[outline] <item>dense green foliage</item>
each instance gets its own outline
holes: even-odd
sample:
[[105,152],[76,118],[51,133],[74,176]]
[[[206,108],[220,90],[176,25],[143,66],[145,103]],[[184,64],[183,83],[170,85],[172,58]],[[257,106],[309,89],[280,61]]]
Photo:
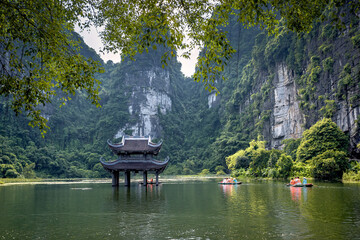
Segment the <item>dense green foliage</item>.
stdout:
[[270,150],[265,150],[265,141],[256,141],[254,140],[249,143],[250,146],[244,150],[240,150],[234,154],[226,158],[226,162],[228,167],[232,172],[233,176],[247,175],[245,176],[260,177],[283,178],[287,178],[291,173],[293,162],[292,158],[283,152],[284,151],[274,149]]
[[331,119],[324,118],[303,133],[303,137],[297,151],[297,156],[296,160],[299,162],[310,163],[313,169],[312,175],[317,178],[332,179],[341,178],[344,171],[348,169],[348,138]]
[[19,1],[5,0],[0,2],[0,96],[10,97],[11,107],[17,115],[23,112],[28,116],[32,126],[38,126],[44,134],[48,126],[46,125],[47,119],[42,116],[39,107],[50,103],[53,97],[61,93],[61,104],[65,104],[75,94],[76,90],[83,90],[87,92],[87,96],[94,105],[99,106],[98,92],[100,81],[94,78],[94,74],[101,71],[100,63],[91,58],[86,58],[78,52],[79,42],[77,37],[72,34],[73,26],[84,11],[91,11],[86,1],[63,1],[33,0]]
[[331,179],[329,180],[337,179],[341,179],[344,171],[348,169],[348,158],[346,153],[342,151],[328,150],[323,153],[318,155],[317,155],[310,160],[310,164],[312,165],[313,169],[313,175],[315,178],[322,179]]
[[[123,93],[127,90],[121,87],[121,78],[113,81],[110,75],[117,75],[113,71],[118,67],[110,62],[104,65],[108,73],[98,76],[103,83],[100,93],[102,108],[97,108],[88,102],[84,93],[78,92],[73,98],[59,109],[60,99],[52,98],[53,104],[42,108],[42,116],[49,119],[48,123],[50,129],[43,139],[39,132],[28,125],[28,120],[25,114],[17,116],[11,111],[9,98],[1,98],[0,111],[0,142],[1,148],[0,153],[1,177],[45,177],[101,177],[108,176],[99,162],[101,156],[108,158],[110,154],[106,149],[106,140],[116,133],[118,126],[124,126],[129,120],[129,114],[126,104],[117,104],[121,102],[126,103],[128,97]],[[93,51],[84,45],[83,53],[92,55]]]
[[[288,140],[284,141],[285,146],[283,150],[265,150],[265,141],[251,141],[249,147],[244,150],[240,150],[234,154],[226,158],[227,167],[232,171],[234,176],[243,175],[257,177],[286,178],[290,176],[303,176],[330,180],[341,179],[344,172],[349,169],[348,152],[348,141],[346,135],[329,119],[324,118],[318,122],[309,129],[304,132],[299,146],[298,140]],[[290,156],[294,156],[294,152],[296,152],[296,160]]]
[[324,153],[325,152],[330,150],[341,151],[347,153],[348,149],[348,139],[347,137],[331,119],[325,118],[316,123],[308,130],[304,131],[302,140],[297,150],[296,156],[296,160],[301,162],[305,162],[311,160],[312,158]]
[[353,161],[352,163],[351,161],[351,168],[343,174],[343,179],[347,181],[360,181],[360,162]]

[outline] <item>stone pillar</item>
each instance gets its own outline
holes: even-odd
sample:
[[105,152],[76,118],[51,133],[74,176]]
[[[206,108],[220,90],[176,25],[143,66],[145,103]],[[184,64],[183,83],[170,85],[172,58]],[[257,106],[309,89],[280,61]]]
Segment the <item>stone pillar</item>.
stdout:
[[144,171],[143,174],[143,185],[146,186],[147,184],[147,171]]
[[160,173],[156,172],[156,186],[158,186],[159,182],[159,174]]
[[130,171],[125,171],[125,186],[130,186]]
[[119,171],[113,171],[112,174],[112,186],[118,186],[119,184]]

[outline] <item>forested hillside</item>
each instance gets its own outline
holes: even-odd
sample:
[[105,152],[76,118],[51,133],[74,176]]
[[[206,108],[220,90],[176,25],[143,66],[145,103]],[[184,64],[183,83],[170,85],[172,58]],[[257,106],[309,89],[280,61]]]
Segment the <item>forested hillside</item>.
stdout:
[[[190,143],[182,148],[179,140],[177,145],[180,150],[172,151],[179,154],[179,162],[177,171],[173,168],[169,168],[179,174],[183,170],[191,173],[195,169],[208,169],[214,173],[218,172],[222,167],[229,168],[225,163],[226,158],[241,149],[247,149],[251,140],[264,140],[264,149],[287,149],[289,155],[293,150],[292,161],[296,161],[296,149],[300,142],[289,140],[302,138],[302,133],[323,118],[331,118],[346,135],[350,144],[346,151],[349,158],[354,159],[358,158],[359,130],[357,120],[359,112],[359,58],[360,54],[358,39],[360,35],[358,17],[348,14],[344,28],[338,28],[328,23],[316,24],[310,33],[302,34],[287,32],[284,28],[277,37],[269,34],[256,28],[244,29],[236,21],[230,20],[230,25],[225,28],[231,44],[237,51],[226,67],[223,74],[227,81],[217,81],[216,86],[222,94],[216,96],[212,93],[202,100],[202,106],[196,107],[195,117],[186,118],[191,120],[182,128],[182,132],[189,131],[183,144]],[[277,162],[268,163],[269,155],[261,168],[270,168]],[[204,93],[199,93],[200,98],[204,98]],[[281,157],[279,151],[276,158]],[[173,144],[177,141],[168,141]],[[266,178],[268,173],[263,173]]]
[[[82,43],[81,54],[101,62],[106,71],[96,77],[102,82],[100,92],[102,108],[97,108],[88,102],[85,94],[80,92],[59,109],[60,99],[53,99],[51,105],[46,105],[42,113],[49,121],[50,129],[43,139],[38,130],[28,126],[28,120],[24,115],[16,116],[9,107],[9,99],[2,97],[0,107],[0,177],[104,177],[108,175],[98,162],[101,155],[107,159],[113,158],[106,144],[107,139],[116,140],[121,134],[138,135],[155,134],[157,139],[163,138],[164,143],[159,158],[169,156],[171,160],[165,174],[196,174],[207,168],[210,172],[246,171],[250,167],[254,176],[287,177],[293,163],[298,167],[298,173],[304,173],[306,160],[296,163],[296,152],[301,140],[304,132],[323,118],[330,118],[344,133],[349,144],[336,150],[336,159],[354,159],[360,157],[356,146],[360,140],[358,122],[360,94],[359,90],[360,74],[360,26],[358,16],[349,14],[342,29],[329,23],[315,24],[310,33],[296,34],[288,31],[283,27],[277,37],[257,28],[245,28],[234,18],[229,19],[229,25],[224,27],[231,45],[236,51],[225,67],[223,74],[225,81],[219,80],[215,82],[219,95],[205,91],[202,85],[183,75],[180,71],[180,65],[174,58],[162,69],[161,56],[166,49],[159,48],[137,57],[136,61],[126,60],[115,65],[111,62],[103,63],[95,52]],[[341,171],[348,170],[349,166],[342,164]],[[251,163],[254,159],[258,160],[258,165]],[[284,148],[285,152],[279,150],[265,151]]]
[[118,66],[110,62],[104,64],[98,55],[82,42],[81,54],[101,62],[105,69],[105,73],[97,76],[102,82],[100,94],[102,108],[97,108],[86,99],[86,94],[79,92],[63,105],[60,103],[61,93],[55,98],[42,111],[42,115],[47,118],[50,129],[42,139],[39,130],[28,125],[29,121],[24,114],[16,116],[9,106],[9,99],[2,97],[0,106],[1,118],[0,137],[1,151],[0,174],[4,177],[14,177],[18,176],[31,177],[45,177],[94,177],[107,176],[99,162],[100,155],[108,154],[104,146],[107,139],[114,135],[119,127],[125,125],[129,118],[127,106],[117,102],[126,102],[125,89],[121,88],[121,82],[111,80],[111,74]]
[[[97,108],[89,102],[85,93],[79,92],[63,105],[60,100],[61,93],[42,109],[42,114],[48,121],[49,130],[42,139],[39,130],[28,125],[29,121],[24,114],[16,116],[10,107],[10,102],[8,98],[1,98],[0,110],[1,114],[0,133],[1,143],[0,173],[2,177],[104,177],[109,175],[102,167],[99,160],[101,156],[109,160],[115,158],[108,149],[106,141],[110,139],[116,141],[119,134],[137,135],[150,134],[156,142],[162,135],[154,136],[153,133],[162,134],[162,129],[167,127],[159,125],[159,117],[163,111],[160,106],[161,102],[153,102],[153,95],[162,99],[168,96],[176,102],[174,109],[184,105],[181,100],[188,99],[193,94],[185,88],[192,85],[192,79],[185,79],[180,70],[181,66],[173,58],[168,64],[168,68],[162,69],[161,56],[166,49],[160,47],[156,50],[136,56],[136,61],[125,59],[121,64],[115,64],[111,62],[103,63],[99,56],[82,41],[80,53],[101,63],[105,72],[96,76],[101,82],[101,87],[99,92],[101,108]],[[161,76],[165,76],[167,80],[163,83]],[[149,109],[156,111],[148,114]],[[150,129],[145,128],[150,123]],[[144,118],[145,114],[151,119]],[[170,156],[169,152],[163,151]]]
[[[336,27],[328,22],[321,24],[315,24],[312,30],[306,34],[295,34],[282,29],[278,36],[270,36],[263,32],[257,34],[251,54],[251,58],[241,70],[240,74],[231,86],[236,89],[231,93],[230,99],[220,100],[222,108],[221,114],[225,117],[222,131],[211,147],[214,151],[213,158],[218,162],[236,152],[233,147],[244,150],[248,148],[248,152],[238,152],[227,160],[227,166],[231,169],[246,170],[243,174],[266,177],[283,177],[295,173],[312,177],[320,177],[319,171],[324,175],[320,178],[341,178],[343,171],[351,169],[358,172],[359,165],[354,159],[358,158],[359,129],[358,125],[359,105],[359,62],[360,58],[359,43],[360,30],[358,16],[352,15],[345,9],[345,24],[342,28]],[[316,154],[304,161],[298,155],[306,135],[305,131],[323,118],[331,118],[346,136],[350,144],[342,142],[343,150],[339,152],[352,159],[345,168],[343,164],[344,158],[336,153],[324,153],[328,150],[336,151],[337,141],[342,141],[340,136],[332,138],[328,132],[319,129],[319,134],[323,134],[323,140],[318,142],[313,147],[323,149],[317,154],[326,154],[321,157],[315,158]],[[231,80],[238,72],[238,68],[229,69],[223,73]],[[280,157],[284,152],[268,151],[264,149],[281,149],[285,147],[286,156]],[[329,172],[337,172],[340,168],[342,172],[336,176],[329,177]],[[283,161],[291,163],[286,171],[280,169],[285,166]],[[328,139],[333,139],[334,143],[327,143]],[[251,144],[247,144],[251,140],[259,140]],[[292,154],[291,160],[284,160]],[[230,65],[235,63],[233,58]]]

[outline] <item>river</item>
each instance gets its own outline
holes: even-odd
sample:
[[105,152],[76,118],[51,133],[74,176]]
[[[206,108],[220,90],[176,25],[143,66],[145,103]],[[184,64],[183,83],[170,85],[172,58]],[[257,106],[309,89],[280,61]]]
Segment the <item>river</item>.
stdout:
[[216,184],[218,180],[194,181],[164,182],[157,187],[152,185],[146,187],[133,183],[130,188],[123,187],[113,188],[110,183],[40,184],[8,185],[0,187],[0,239],[155,239],[285,239],[360,239],[360,184],[349,184],[316,182],[313,188],[298,188],[286,187],[283,181],[249,181],[237,186]]

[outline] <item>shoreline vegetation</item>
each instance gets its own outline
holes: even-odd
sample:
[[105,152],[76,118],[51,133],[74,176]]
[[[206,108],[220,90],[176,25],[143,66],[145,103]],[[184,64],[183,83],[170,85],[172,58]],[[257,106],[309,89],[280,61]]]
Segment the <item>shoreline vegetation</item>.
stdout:
[[[49,178],[37,178],[33,179],[17,178],[4,178],[0,180],[0,186],[10,185],[25,184],[66,184],[89,183],[111,183],[111,178],[53,178],[55,179]],[[170,175],[160,176],[161,182],[189,181],[194,180],[201,180],[203,181],[209,179],[220,179],[225,177],[229,177],[231,175],[225,175],[221,176],[217,175],[209,175],[205,176],[197,175],[180,175],[172,176]],[[140,175],[132,178],[132,182],[137,182],[142,180],[142,177]],[[124,182],[124,180],[120,178],[120,183]]]
[[226,157],[226,164],[231,173],[232,177],[252,177],[282,179],[298,176],[320,180],[331,181],[354,182],[360,182],[360,162],[351,158],[352,156],[348,150],[349,144],[348,136],[329,118],[324,118],[303,132],[303,138],[283,140],[283,149],[266,149],[266,142],[262,140],[262,136],[258,136],[258,140],[252,140],[247,148],[239,150],[232,155]]
[[[161,175],[161,182],[193,180],[228,177],[229,175],[237,179],[280,180],[288,181],[292,177],[299,176],[314,180],[321,180],[348,183],[355,182],[360,183],[360,162],[356,161],[349,161],[350,154],[348,151],[349,142],[347,137],[336,124],[330,118],[324,118],[305,131],[302,138],[284,140],[284,149],[266,149],[266,142],[262,140],[260,135],[257,140],[252,140],[247,148],[239,150],[225,159],[226,165],[230,174],[226,174],[225,166],[219,165],[214,169],[216,174],[210,169],[204,169],[199,173],[195,175],[183,175],[175,174],[168,168],[168,174]],[[90,170],[79,170],[74,166],[70,167],[74,172],[79,171],[85,171],[84,174],[76,175],[78,174],[71,175],[79,178],[36,178],[35,163],[27,164],[23,167],[22,176],[26,178],[19,178],[16,168],[19,164],[7,169],[9,164],[0,164],[3,174],[6,178],[0,179],[0,185],[8,184],[43,183],[56,184],[67,183],[110,182],[112,179],[101,178],[101,173],[94,178],[87,174]],[[132,177],[134,181],[142,181],[142,174],[137,174]],[[104,170],[99,166],[98,172],[104,172]]]
[[[111,184],[111,178],[53,178],[55,179],[43,178],[28,179],[20,178],[4,178],[0,180],[0,186],[18,185],[35,184],[75,184],[98,183],[102,183]],[[171,182],[194,181],[204,181],[209,180],[226,178],[231,176],[230,174],[226,175],[213,175],[177,175],[176,176],[170,175],[160,176],[161,182]],[[244,176],[239,176],[235,178],[244,182],[249,181],[284,181],[285,184],[290,180],[284,179],[264,178]],[[333,182],[352,183],[360,183],[360,181],[343,180],[333,181]],[[139,176],[135,176],[132,180],[132,182],[137,182],[143,179]],[[316,179],[312,178],[308,178],[309,181],[315,181]],[[120,183],[124,182],[124,180],[120,178]]]

